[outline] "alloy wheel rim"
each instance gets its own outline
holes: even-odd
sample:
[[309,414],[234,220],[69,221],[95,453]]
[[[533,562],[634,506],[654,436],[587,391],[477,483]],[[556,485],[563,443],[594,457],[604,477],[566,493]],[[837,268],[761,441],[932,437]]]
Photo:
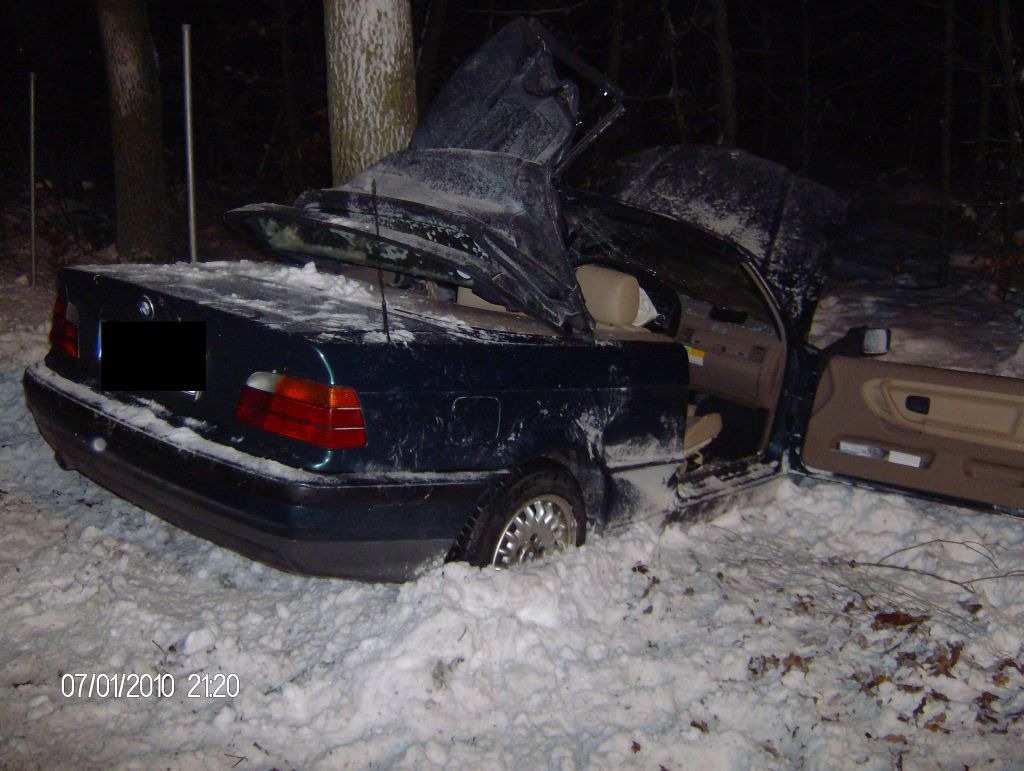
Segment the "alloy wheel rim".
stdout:
[[520,508],[505,526],[497,542],[492,561],[496,567],[509,567],[541,558],[548,554],[563,551],[576,543],[576,521],[571,506],[564,498],[554,495],[543,495],[530,500]]

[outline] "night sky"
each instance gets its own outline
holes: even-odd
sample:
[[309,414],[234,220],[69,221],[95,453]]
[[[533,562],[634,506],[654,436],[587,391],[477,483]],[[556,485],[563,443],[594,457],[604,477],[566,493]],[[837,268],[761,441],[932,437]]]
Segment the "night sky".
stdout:
[[[862,183],[882,173],[906,168],[938,184],[943,84],[943,5],[941,1],[727,0],[738,87],[739,146],[840,187]],[[197,166],[202,186],[278,190],[283,198],[301,189],[329,184],[322,9],[319,0],[251,0],[247,2],[150,2],[150,22],[161,70],[166,155],[171,185],[180,187],[184,168],[181,103],[181,23],[193,24]],[[101,197],[112,189],[112,167],[104,69],[94,3],[51,0],[9,0],[4,6],[2,164],[5,196],[27,180],[28,72],[37,72],[38,173],[65,191],[77,191],[86,180]],[[708,0],[669,1],[667,19],[661,2],[626,4],[622,20],[622,57],[618,81],[627,93],[627,115],[607,134],[598,163],[656,143],[715,142],[719,133],[717,98],[718,61]],[[433,84],[439,82],[489,34],[519,11],[533,12],[555,35],[596,68],[607,71],[616,7],[610,1],[548,2],[481,0],[474,3],[450,2]],[[1006,116],[996,58],[987,82],[983,70],[983,1],[957,1],[954,51],[954,179],[965,188],[975,176],[980,107],[986,81],[993,99],[984,168],[995,179],[1006,155]],[[299,135],[291,140],[284,129],[281,105],[288,87],[301,116]],[[1017,58],[1024,35],[1024,7],[1011,4]],[[301,168],[287,172],[282,161],[286,145],[294,140],[300,148]],[[286,35],[292,54],[292,82],[286,85],[282,73],[282,44]],[[420,38],[428,2],[413,0],[413,25]],[[675,32],[675,93],[668,41],[668,20]],[[585,155],[577,174],[585,182],[593,172]]]

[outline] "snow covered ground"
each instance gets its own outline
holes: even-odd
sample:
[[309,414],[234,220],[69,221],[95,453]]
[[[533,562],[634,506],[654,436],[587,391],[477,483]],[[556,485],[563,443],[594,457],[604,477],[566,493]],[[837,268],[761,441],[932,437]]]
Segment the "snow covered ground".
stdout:
[[859,280],[840,283],[820,301],[810,336],[812,342],[821,347],[838,339],[852,326],[890,327],[893,345],[886,359],[893,361],[1015,377],[1024,377],[1024,340],[1021,335],[1024,312],[1018,302],[997,302],[983,292],[966,285],[925,290],[886,282]]
[[[168,525],[57,466],[23,405],[21,367],[43,356],[51,298],[48,277],[31,289],[0,270],[0,767],[259,768],[869,768],[1024,768],[1024,522],[826,483],[781,481],[719,506],[713,518],[684,526],[645,521],[593,538],[580,552],[508,573],[447,564],[400,588],[291,576],[243,559]],[[114,695],[116,683],[163,689],[166,697]],[[822,334],[843,324],[826,304]],[[996,365],[1015,353],[993,352]],[[840,298],[831,309],[854,307]]]

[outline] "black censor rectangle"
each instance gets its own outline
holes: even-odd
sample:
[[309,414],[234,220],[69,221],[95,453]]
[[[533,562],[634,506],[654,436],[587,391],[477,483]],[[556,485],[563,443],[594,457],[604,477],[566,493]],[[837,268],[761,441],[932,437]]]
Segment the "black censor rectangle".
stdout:
[[206,389],[206,322],[121,322],[107,321],[101,323],[101,352],[100,385],[104,391],[201,391]]

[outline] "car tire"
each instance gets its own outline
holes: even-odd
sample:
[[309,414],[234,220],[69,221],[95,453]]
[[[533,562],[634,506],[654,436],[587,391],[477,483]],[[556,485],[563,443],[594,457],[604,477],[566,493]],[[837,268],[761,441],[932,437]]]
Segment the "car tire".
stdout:
[[512,477],[490,492],[466,529],[460,556],[474,565],[506,568],[541,558],[584,543],[586,534],[586,514],[582,494],[574,478],[564,470],[553,467],[542,467]]

